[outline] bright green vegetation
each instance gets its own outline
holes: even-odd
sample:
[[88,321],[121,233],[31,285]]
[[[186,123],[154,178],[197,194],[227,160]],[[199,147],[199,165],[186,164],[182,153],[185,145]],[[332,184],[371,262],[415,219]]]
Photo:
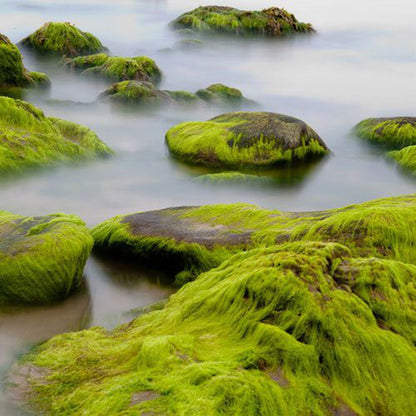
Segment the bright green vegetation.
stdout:
[[311,24],[307,23],[298,22],[294,15],[289,13],[285,10],[274,7],[260,11],[244,11],[229,7],[215,6],[206,6],[195,9],[180,16],[170,24],[175,29],[191,29],[195,31],[228,33],[238,35],[250,35],[280,36],[298,32],[310,32],[314,31]]
[[399,165],[416,175],[416,117],[396,117],[394,118],[372,118],[364,120],[357,125],[354,130],[358,136],[373,143],[380,144],[389,149],[398,149],[393,151],[388,152],[386,155],[396,161]]
[[73,25],[69,23],[63,23],[49,22],[21,41],[22,45],[32,48],[41,52],[47,52],[72,57],[80,55],[86,55],[105,51],[107,49],[101,44],[100,40],[90,33],[81,31]]
[[118,57],[111,57],[102,52],[98,54],[78,57],[66,61],[65,64],[71,68],[82,70],[82,74],[87,75],[91,74],[100,76],[109,80],[114,81],[136,80],[141,81],[150,81],[156,83],[160,82],[162,73],[154,60],[145,56],[141,56],[132,58]]
[[72,161],[104,155],[111,153],[110,149],[97,137],[95,133],[86,127],[67,121],[45,116],[41,110],[26,102],[5,97],[0,97],[0,171],[17,170],[26,167],[54,164],[58,162]]
[[218,183],[242,183],[246,182],[259,183],[263,183],[267,182],[271,179],[265,176],[260,176],[233,171],[227,171],[225,172],[206,174],[197,177],[196,180],[201,182]]
[[84,267],[93,245],[93,240],[87,228],[80,218],[71,215],[55,214],[42,217],[24,217],[0,211],[0,305],[4,305],[20,303],[37,304],[49,303],[60,300],[68,296],[70,292],[78,286],[82,280]]
[[257,112],[238,112],[224,114],[204,122],[186,122],[173,127],[166,133],[166,142],[172,155],[188,163],[213,167],[251,168],[267,167],[285,164],[293,164],[319,158],[329,153],[327,146],[314,131],[301,120],[280,114]]
[[243,101],[244,97],[240,90],[226,86],[222,84],[214,84],[205,89],[201,89],[196,92],[196,95],[203,100],[208,102],[212,101],[239,102]]
[[[262,209],[251,205],[239,204],[165,210],[163,215],[169,217],[159,229],[178,222],[176,232],[188,232],[184,220],[197,232],[194,237],[205,241],[211,232],[233,234],[250,233],[251,247],[236,247],[223,257],[220,265],[201,274],[171,297],[164,309],[156,310],[110,332],[100,328],[56,336],[32,352],[21,365],[32,365],[37,369],[28,380],[33,404],[46,414],[73,415],[127,415],[140,414],[173,415],[347,415],[412,416],[416,405],[416,352],[415,348],[416,302],[416,197],[407,196],[378,200],[330,211],[310,213],[288,213]],[[113,249],[118,243],[133,252],[136,241],[123,241],[129,227],[153,229],[161,220],[153,213],[132,224],[132,218],[116,219],[98,227],[94,232],[96,240],[106,235],[106,241]],[[175,243],[178,247],[191,237],[187,234]],[[172,239],[164,244],[168,251],[175,245]],[[114,226],[124,221],[125,230]],[[167,260],[160,255],[159,262]]]
[[[185,91],[158,90],[151,82],[132,80],[134,81],[124,81],[114,84],[101,94],[99,98],[140,105],[147,104],[178,104],[185,105],[201,103],[206,103],[210,105],[215,105],[222,104],[234,106],[246,102],[250,102],[250,100],[246,99],[238,89],[231,88],[221,84],[215,84],[205,89],[197,91],[195,94]],[[86,60],[91,57],[87,57],[75,58],[72,62],[79,60]]]
[[0,88],[27,87],[33,87],[37,86],[42,87],[47,87],[50,83],[49,79],[46,74],[35,72],[30,72],[24,67],[21,54],[17,47],[4,35],[0,34]]

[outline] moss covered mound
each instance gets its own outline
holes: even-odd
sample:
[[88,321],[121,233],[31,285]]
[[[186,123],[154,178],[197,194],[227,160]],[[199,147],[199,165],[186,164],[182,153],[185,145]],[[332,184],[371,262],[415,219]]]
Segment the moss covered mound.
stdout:
[[37,304],[53,302],[67,297],[71,290],[77,287],[82,279],[84,267],[93,245],[93,240],[87,228],[80,218],[71,215],[57,214],[40,217],[24,217],[0,211],[0,304],[24,303]]
[[[38,370],[27,380],[33,403],[47,414],[122,415],[126,414],[203,415],[366,415],[396,416],[413,415],[416,404],[416,352],[415,348],[416,302],[415,280],[416,242],[416,197],[410,196],[375,201],[326,212],[292,214],[266,210],[246,205],[219,206],[182,209],[181,218],[191,218],[208,228],[222,226],[236,230],[252,230],[251,238],[256,248],[229,256],[220,266],[203,274],[173,295],[164,309],[149,313],[111,332],[98,328],[54,337],[27,357],[21,369],[33,366]],[[119,229],[106,240],[113,245],[122,240],[123,231]],[[203,239],[205,233],[199,225],[198,238]],[[181,232],[186,234],[188,229],[180,227]]]
[[92,232],[97,248],[108,252],[121,253],[144,260],[152,261],[157,265],[166,267],[174,271],[186,270],[196,274],[218,265],[231,255],[243,249],[259,246],[269,246],[288,241],[309,241],[338,242],[348,247],[355,257],[367,257],[390,258],[403,262],[416,263],[416,219],[416,197],[400,197],[379,200],[329,211],[306,213],[288,213],[275,210],[268,210],[246,204],[214,205],[210,206],[173,208],[162,210],[114,217],[95,227]]
[[[154,105],[173,104],[185,105],[203,103],[210,105],[221,105],[221,104],[234,106],[239,104],[252,102],[245,98],[239,90],[220,84],[216,84],[212,85],[206,89],[199,90],[195,93],[184,91],[158,90],[152,83],[145,81],[136,81],[124,81],[114,84],[101,94],[99,98],[140,105],[150,104]],[[77,58],[73,61],[80,59],[88,59],[91,57],[85,57]]]
[[28,87],[35,86],[46,87],[50,85],[50,81],[46,74],[35,72],[30,72],[24,67],[21,54],[17,47],[4,35],[0,34],[0,88],[21,87]]
[[318,158],[328,154],[329,150],[318,134],[301,120],[281,114],[260,112],[238,112],[224,114],[205,122],[188,122],[180,124],[170,129],[166,135],[166,142],[172,155],[186,162],[213,167],[231,167],[242,168],[275,166],[279,164],[297,163]]
[[196,92],[196,95],[203,100],[209,102],[213,101],[224,102],[241,102],[244,98],[242,92],[236,88],[232,88],[222,84],[214,84],[205,89],[201,89]]
[[30,35],[22,40],[21,44],[39,51],[58,54],[72,57],[75,56],[92,54],[105,51],[107,49],[101,44],[100,40],[90,33],[84,32],[67,22],[63,23],[47,22],[40,28]]
[[380,144],[389,149],[397,149],[387,153],[387,156],[396,161],[401,166],[412,173],[416,175],[416,117],[406,117],[382,118],[370,118],[362,121],[353,129],[358,136],[373,143]]
[[157,65],[154,60],[145,56],[141,56],[132,58],[118,57],[111,57],[103,53],[78,57],[65,61],[66,66],[75,69],[82,70],[82,74],[87,75],[94,74],[112,81],[136,80],[141,81],[150,81],[156,83],[160,82],[162,74],[161,70]]
[[302,32],[313,32],[312,24],[306,23],[298,22],[294,15],[289,13],[285,10],[274,7],[260,11],[244,11],[229,7],[217,6],[203,6],[186,13],[180,16],[170,24],[175,29],[183,29],[188,28],[195,31],[218,32],[240,35],[255,34],[269,36],[280,36],[293,33]]
[[57,162],[72,161],[108,154],[112,151],[89,129],[71,122],[50,117],[46,117],[41,110],[26,102],[5,97],[0,97],[0,171],[16,170],[27,167],[52,164]]

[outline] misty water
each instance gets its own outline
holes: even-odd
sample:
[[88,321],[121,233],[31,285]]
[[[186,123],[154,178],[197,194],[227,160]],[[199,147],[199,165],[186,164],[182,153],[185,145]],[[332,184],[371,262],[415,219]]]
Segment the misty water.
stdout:
[[[414,85],[416,68],[416,28],[410,0],[339,0],[335,2],[327,0],[237,1],[218,1],[214,3],[242,8],[284,7],[295,14],[299,20],[313,23],[318,32],[314,35],[280,39],[243,39],[228,37],[200,37],[203,43],[193,48],[181,47],[181,38],[166,26],[176,16],[201,4],[212,4],[201,0],[71,0],[0,0],[1,31],[15,43],[48,21],[68,21],[96,35],[109,48],[112,55],[129,56],[146,55],[154,58],[164,74],[160,89],[195,91],[218,82],[241,89],[245,96],[259,103],[261,109],[298,117],[312,126],[332,150],[330,157],[306,169],[282,170],[267,173],[272,179],[262,185],[250,183],[217,184],[198,181],[196,177],[208,171],[187,166],[169,157],[163,137],[171,126],[184,121],[205,120],[228,110],[216,107],[172,107],[149,111],[128,111],[95,100],[110,83],[80,76],[61,67],[57,60],[37,56],[22,50],[27,69],[47,72],[53,82],[49,94],[27,93],[23,98],[42,108],[46,114],[70,120],[91,127],[115,152],[110,158],[54,168],[33,170],[20,175],[9,175],[0,179],[0,209],[23,215],[41,215],[56,212],[76,213],[92,226],[114,215],[174,206],[240,202],[247,202],[274,209],[301,211],[332,208],[376,198],[411,193],[416,190],[416,179],[385,159],[382,150],[366,145],[351,134],[351,128],[362,119],[373,116],[415,115]],[[111,327],[126,320],[126,311],[166,298],[173,290],[167,283],[168,277],[159,272],[106,259],[92,258],[86,267],[87,286],[62,304],[49,307],[18,310],[0,316],[0,368],[4,370],[17,355],[32,345],[59,333],[95,325]],[[12,412],[0,399],[0,407],[6,416]],[[246,110],[259,109],[249,105]]]

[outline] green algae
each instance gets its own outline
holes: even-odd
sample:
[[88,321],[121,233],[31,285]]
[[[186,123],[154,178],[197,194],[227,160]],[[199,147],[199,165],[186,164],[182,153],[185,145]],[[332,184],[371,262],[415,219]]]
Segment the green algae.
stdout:
[[73,57],[79,55],[87,55],[105,51],[107,49],[101,44],[100,40],[90,33],[82,31],[70,23],[47,22],[40,28],[20,42],[24,46],[29,47],[41,52],[51,53]]
[[229,7],[215,6],[204,6],[185,13],[177,18],[171,23],[171,27],[178,30],[189,29],[195,31],[227,33],[237,35],[258,35],[275,37],[295,33],[313,32],[314,30],[311,24],[297,21],[294,15],[289,13],[285,10],[274,7],[260,11],[244,11]]
[[48,76],[45,74],[37,72],[30,72],[23,66],[23,59],[19,50],[5,35],[0,34],[0,88],[4,89],[6,88],[23,87],[48,87],[50,83]]
[[93,245],[93,240],[87,228],[80,218],[72,215],[54,214],[42,217],[24,217],[0,211],[0,306],[19,303],[34,304],[41,304],[54,302],[66,298],[70,292],[79,286],[82,280],[84,267]]
[[208,174],[200,175],[195,179],[200,182],[217,183],[257,183],[261,184],[269,182],[271,179],[265,176],[261,176],[243,173],[235,171],[227,171],[229,172],[224,172]]
[[131,58],[107,56],[104,52],[99,54],[82,56],[66,60],[65,65],[71,68],[81,70],[83,75],[94,75],[102,77],[111,81],[123,81],[128,80],[149,81],[155,83],[159,83],[163,74],[153,59],[143,56]]
[[199,101],[199,97],[196,94],[185,91],[180,91],[182,90],[175,91],[165,90],[166,93],[175,101],[182,104],[193,104]]
[[75,161],[111,153],[110,149],[88,128],[71,122],[45,116],[41,110],[26,102],[5,97],[0,97],[0,171],[10,171],[30,167],[55,164],[59,162]]
[[241,102],[244,98],[242,93],[239,89],[229,87],[222,84],[213,84],[205,89],[201,89],[196,92],[197,96],[205,101],[222,101]]
[[172,155],[183,161],[193,164],[211,167],[250,168],[262,168],[286,164],[292,164],[320,158],[330,152],[316,132],[300,120],[287,116],[273,113],[249,112],[238,112],[234,113],[223,114],[205,122],[186,122],[173,127],[166,133],[166,143]]
[[372,143],[383,145],[386,149],[397,149],[387,153],[387,157],[391,158],[403,168],[414,174],[416,173],[415,151],[416,139],[416,117],[395,117],[393,118],[372,118],[364,120],[355,126],[354,131],[360,137]]
[[416,355],[414,346],[415,303],[416,297],[414,279],[416,267],[399,261],[354,257],[347,246],[331,242],[299,241],[255,249],[234,255],[218,267],[203,274],[173,295],[162,310],[149,313],[111,332],[99,328],[56,336],[36,349],[21,365],[36,365],[41,376],[29,378],[32,403],[46,414],[124,415],[150,413],[171,415],[299,415],[303,414],[326,415],[412,415],[416,402]]

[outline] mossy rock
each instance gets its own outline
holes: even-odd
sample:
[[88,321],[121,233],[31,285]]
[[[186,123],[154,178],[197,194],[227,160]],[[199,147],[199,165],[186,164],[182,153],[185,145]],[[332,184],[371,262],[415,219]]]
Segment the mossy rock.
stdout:
[[301,120],[281,114],[261,112],[237,112],[224,114],[204,122],[188,122],[180,124],[170,129],[166,135],[166,142],[172,155],[188,163],[213,167],[229,167],[242,169],[247,168],[271,167],[284,164],[294,164],[319,158],[329,153],[329,149],[316,132]]
[[70,215],[56,214],[40,217],[24,217],[0,211],[0,305],[21,303],[30,304],[40,304],[53,302],[66,298],[72,290],[79,286],[82,280],[84,267],[93,245],[93,240],[87,228],[80,218]]
[[[392,416],[413,415],[416,404],[416,292],[415,288],[416,266],[416,196],[384,199],[324,212],[291,214],[242,205],[183,208],[180,216],[199,223],[197,237],[201,240],[219,226],[251,233],[253,248],[229,256],[219,266],[204,273],[173,295],[163,309],[149,313],[111,332],[98,328],[57,336],[37,348],[20,363],[22,373],[27,368],[35,368],[25,387],[33,405],[47,414],[119,415],[133,413],[208,415],[347,415]],[[107,235],[106,244],[122,244],[125,231],[118,230]],[[189,231],[178,222],[179,232],[185,234]],[[172,221],[176,223],[178,211],[173,211]],[[130,249],[134,250],[134,239],[129,239]],[[162,229],[155,217],[154,228]]]
[[180,105],[199,104],[197,103],[212,105],[229,105],[234,107],[237,105],[252,102],[245,98],[239,90],[220,84],[216,84],[212,85],[206,89],[200,90],[195,94],[190,92],[184,91],[158,90],[152,83],[144,81],[122,81],[111,86],[99,96],[99,99],[107,99],[107,100],[139,105],[157,105],[176,104]]
[[67,22],[63,23],[49,22],[21,41],[21,45],[34,49],[38,51],[56,54],[64,56],[73,57],[80,55],[87,55],[106,51],[100,40],[90,33],[82,31],[73,25]]
[[4,35],[0,34],[0,88],[4,89],[16,87],[47,87],[50,85],[50,81],[47,75],[39,72],[29,72],[24,66],[21,54],[17,47]]
[[148,105],[155,106],[163,104],[174,103],[174,99],[166,92],[157,89],[152,83],[143,81],[122,81],[111,86],[99,96],[99,100],[109,100],[114,102],[123,103],[141,106],[144,105]]
[[159,83],[163,74],[153,59],[144,56],[140,56],[132,58],[120,57],[111,57],[104,53],[78,57],[66,60],[65,65],[70,68],[81,70],[83,75],[94,75],[102,77],[111,81],[123,81],[128,80],[149,81],[155,83]]
[[105,155],[111,153],[110,149],[97,137],[95,133],[86,127],[67,121],[45,116],[41,110],[26,102],[5,97],[0,97],[0,171],[10,171],[30,167],[54,164],[58,162],[78,161],[82,159]]
[[404,117],[382,118],[371,118],[361,121],[354,129],[355,133],[360,137],[372,143],[383,145],[386,149],[397,149],[387,153],[387,156],[397,162],[400,166],[416,175],[416,117],[412,117],[402,116]]
[[96,226],[92,231],[96,248],[106,252],[125,255],[165,267],[174,272],[186,271],[196,274],[217,266],[232,254],[242,250],[258,246],[270,246],[280,242],[291,241],[309,241],[338,242],[348,247],[354,256],[388,258],[416,264],[416,253],[414,249],[416,230],[416,197],[389,198],[329,211],[306,213],[290,213],[273,210],[268,210],[246,204],[212,205],[197,207],[181,207],[114,217]]
[[204,6],[185,13],[171,23],[171,27],[178,30],[189,29],[195,31],[227,33],[237,35],[258,35],[275,37],[295,33],[313,32],[314,30],[311,24],[299,22],[294,15],[285,10],[274,7],[258,11],[246,11],[224,6]]

